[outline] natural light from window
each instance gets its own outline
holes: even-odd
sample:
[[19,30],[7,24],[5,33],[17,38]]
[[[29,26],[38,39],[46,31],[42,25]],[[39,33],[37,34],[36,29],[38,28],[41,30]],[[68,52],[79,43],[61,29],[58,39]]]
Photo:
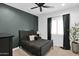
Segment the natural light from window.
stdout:
[[57,16],[59,17],[52,18],[52,26],[51,33],[57,35],[63,35],[63,21],[62,16]]

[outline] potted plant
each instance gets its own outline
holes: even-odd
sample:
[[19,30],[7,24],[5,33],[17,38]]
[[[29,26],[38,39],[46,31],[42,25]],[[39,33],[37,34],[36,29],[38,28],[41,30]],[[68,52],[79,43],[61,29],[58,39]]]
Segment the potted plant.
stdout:
[[78,45],[79,43],[77,43],[79,40],[79,23],[75,23],[75,25],[71,28],[70,33],[70,37],[72,49],[72,51],[76,53],[79,52],[78,48],[79,50]]

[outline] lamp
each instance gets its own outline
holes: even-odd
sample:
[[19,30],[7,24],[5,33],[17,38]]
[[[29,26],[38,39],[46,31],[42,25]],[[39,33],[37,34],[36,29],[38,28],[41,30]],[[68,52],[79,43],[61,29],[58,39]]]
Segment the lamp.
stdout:
[[40,33],[38,30],[37,33],[38,38]]

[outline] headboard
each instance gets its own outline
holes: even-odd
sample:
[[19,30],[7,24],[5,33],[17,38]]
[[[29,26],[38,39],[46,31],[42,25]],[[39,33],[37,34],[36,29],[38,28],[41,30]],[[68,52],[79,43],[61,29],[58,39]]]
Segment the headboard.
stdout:
[[29,35],[36,35],[37,33],[38,32],[31,30],[33,31],[31,31],[19,30],[19,42],[20,44],[21,40],[29,40]]

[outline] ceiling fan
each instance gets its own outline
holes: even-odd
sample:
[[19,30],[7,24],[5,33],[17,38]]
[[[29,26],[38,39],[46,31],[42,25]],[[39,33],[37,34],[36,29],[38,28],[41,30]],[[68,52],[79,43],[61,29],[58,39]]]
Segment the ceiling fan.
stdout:
[[54,6],[46,6],[45,3],[34,3],[38,6],[34,7],[33,7],[30,9],[40,8],[40,12],[42,12],[42,8],[54,8]]

